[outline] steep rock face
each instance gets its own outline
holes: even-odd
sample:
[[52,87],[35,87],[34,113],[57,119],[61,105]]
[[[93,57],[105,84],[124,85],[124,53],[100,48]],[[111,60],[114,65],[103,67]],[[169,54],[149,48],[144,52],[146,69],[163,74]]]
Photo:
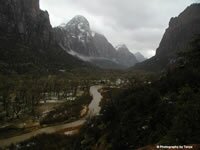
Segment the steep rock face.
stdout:
[[41,11],[39,7],[39,0],[8,0],[4,1],[0,1],[0,34],[5,36],[6,34],[8,38],[13,36],[17,37],[24,42],[27,43],[37,46],[48,47],[52,39],[52,29],[50,24],[48,12],[44,11]]
[[75,51],[76,52],[83,55],[88,56],[97,56],[99,55],[96,49],[93,41],[92,32],[91,32],[89,23],[85,17],[78,15],[73,18],[63,27],[59,27],[62,31],[64,35],[64,36],[62,40],[62,44],[66,49]]
[[200,4],[194,4],[190,6],[177,17],[171,19],[169,23],[169,27],[167,28],[162,40],[161,41],[159,47],[156,52],[156,56],[158,57],[162,57],[165,55],[169,56],[172,55],[173,55],[178,51],[189,48],[189,44],[188,43],[194,38],[195,34],[200,34],[200,15],[199,17],[200,11]]
[[136,58],[138,61],[138,62],[142,62],[146,60],[146,58],[139,52],[138,52],[134,54]]
[[72,66],[76,64],[81,66],[86,64],[79,59],[89,61],[91,63],[101,67],[110,69],[125,68],[130,66],[130,62],[124,61],[122,59],[131,60],[128,55],[119,54],[103,35],[91,31],[89,23],[83,16],[76,16],[65,25],[54,28],[53,29],[50,23],[48,12],[40,10],[39,4],[39,0],[8,0],[4,1],[0,1],[0,49],[1,53],[0,60],[0,70],[5,70],[9,65],[12,71],[13,66],[15,66],[15,70],[21,70],[23,73],[23,66],[27,66],[28,69],[30,65],[36,68],[40,68],[42,67],[48,70],[48,67],[64,69],[67,66]]
[[117,58],[120,63],[121,64],[126,65],[124,66],[129,67],[133,66],[138,62],[136,58],[129,50],[126,45],[120,45],[116,47],[117,53]]
[[112,59],[116,59],[117,53],[115,49],[112,45],[106,38],[106,37],[98,33],[93,32],[93,38],[95,46],[98,52],[100,57],[103,57],[108,58],[112,60]]
[[85,17],[79,15],[77,16],[76,16],[72,19],[65,25],[63,25],[54,29],[56,42],[65,50],[69,53],[73,54],[77,54],[75,55],[88,60],[92,63],[103,68],[110,69],[114,69],[118,68],[120,69],[129,67],[134,65],[136,62],[135,56],[131,53],[129,51],[125,53],[121,52],[121,50],[118,52],[106,38],[106,37],[100,34],[93,31],[91,31],[89,23]]
[[194,39],[196,35],[200,34],[200,4],[192,4],[192,5],[186,8],[178,17],[172,18],[171,19],[169,23],[169,27],[167,28],[165,33],[156,52],[156,55],[150,59],[139,64],[135,66],[135,69],[153,70],[156,71],[163,69],[169,64],[175,61],[176,61],[177,55],[178,52],[186,50],[190,48],[190,41]]
[[67,70],[79,68],[87,68],[92,66],[68,54],[59,47],[56,39],[55,32],[52,28],[50,23],[49,18],[48,12],[40,10],[39,4],[39,0],[2,0],[0,3],[0,66],[0,73],[10,74],[17,73],[48,72],[56,72],[60,70]]
[[66,50],[72,50],[82,55],[93,57],[101,57],[108,58],[113,59],[111,58],[116,58],[116,51],[114,48],[108,41],[104,36],[98,33],[91,31],[89,23],[85,17],[78,15],[73,18],[65,25],[58,27],[53,30],[57,33],[56,39],[56,41],[62,45]]

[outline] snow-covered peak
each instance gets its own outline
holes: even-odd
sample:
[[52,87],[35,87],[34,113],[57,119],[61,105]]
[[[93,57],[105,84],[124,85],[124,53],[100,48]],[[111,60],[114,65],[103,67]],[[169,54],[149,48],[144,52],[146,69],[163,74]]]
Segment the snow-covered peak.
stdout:
[[139,52],[138,52],[134,54],[139,62],[142,62],[146,60],[146,58]]
[[57,27],[63,28],[67,25],[64,23],[61,24]]
[[66,28],[77,29],[78,28],[81,32],[88,31],[90,30],[90,26],[88,21],[84,16],[78,15],[76,16],[69,21],[66,25]]
[[118,45],[114,48],[117,50],[123,49],[127,49],[128,50],[127,46],[125,44],[121,44],[119,45]]
[[143,56],[144,57],[140,52],[136,52],[135,55],[136,56]]
[[96,34],[97,33],[93,31],[91,33],[93,38]]
[[120,44],[122,45],[118,45],[116,48],[118,54],[121,55],[131,56],[135,57],[133,53],[129,50],[125,44]]
[[79,22],[84,22],[88,24],[90,23],[88,21],[84,16],[80,15],[76,15],[76,16],[71,19],[74,20],[75,20]]
[[88,20],[84,17],[80,15],[76,15],[78,16],[73,17],[66,25],[63,29],[68,32],[67,33],[67,34],[70,39],[77,39],[77,40],[85,45],[85,44],[90,42],[92,38],[92,31],[90,30],[90,26]]
[[121,63],[128,67],[135,65],[137,62],[137,61],[133,53],[129,51],[129,50],[125,44],[123,44],[116,46],[116,47],[118,59]]
[[117,46],[116,47],[115,49],[119,52],[122,53],[131,53],[125,44],[122,44]]

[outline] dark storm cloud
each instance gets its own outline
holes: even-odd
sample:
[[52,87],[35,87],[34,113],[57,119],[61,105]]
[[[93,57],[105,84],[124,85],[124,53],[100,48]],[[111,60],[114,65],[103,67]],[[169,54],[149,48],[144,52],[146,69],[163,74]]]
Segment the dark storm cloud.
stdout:
[[154,55],[155,51],[158,46],[164,32],[168,25],[170,18],[176,16],[181,12],[189,5],[194,1],[190,0],[128,0],[41,0],[41,5],[42,9],[46,9],[50,14],[51,21],[53,26],[68,22],[72,17],[79,14],[85,16],[89,21],[92,29],[105,35],[108,39],[113,45],[125,43],[133,53],[139,51],[147,57]]

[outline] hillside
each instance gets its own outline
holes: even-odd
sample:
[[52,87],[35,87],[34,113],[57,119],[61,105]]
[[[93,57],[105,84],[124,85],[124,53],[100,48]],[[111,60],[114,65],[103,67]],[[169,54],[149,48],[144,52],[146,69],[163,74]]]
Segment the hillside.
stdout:
[[175,63],[176,62],[178,58],[177,54],[182,51],[184,51],[190,48],[190,43],[199,33],[200,35],[200,27],[199,29],[200,23],[200,15],[199,17],[200,11],[200,4],[192,4],[192,5],[188,7],[177,17],[171,18],[170,23],[169,21],[169,26],[166,30],[161,41],[159,46],[156,51],[156,55],[153,57],[141,63],[137,64],[134,68],[135,69],[153,71],[158,71],[163,69],[171,64]]
[[60,70],[66,70],[66,71],[78,68],[92,68],[92,66],[87,63],[75,58],[63,51],[63,50],[56,42],[53,29],[50,24],[48,12],[40,10],[39,5],[39,0],[19,0],[15,1],[1,1],[0,4],[0,54],[1,52],[0,60],[0,72],[3,73],[9,74],[41,72],[57,72]]
[[91,30],[89,22],[84,16],[78,15],[74,17],[66,24],[58,27],[57,26],[54,30],[55,32],[56,42],[68,53],[75,56],[84,61],[86,61],[105,69],[125,69],[129,67],[134,66],[137,62],[137,61],[134,55],[128,49],[128,53],[127,51],[121,51],[116,50],[113,46],[107,39],[105,36],[96,32]]

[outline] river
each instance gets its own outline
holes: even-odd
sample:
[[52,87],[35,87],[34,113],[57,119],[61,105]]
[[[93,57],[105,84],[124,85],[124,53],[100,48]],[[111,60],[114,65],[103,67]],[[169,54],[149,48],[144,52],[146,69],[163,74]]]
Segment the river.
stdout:
[[0,147],[2,148],[11,145],[12,143],[15,144],[29,139],[34,136],[44,133],[48,133],[47,134],[58,132],[58,131],[70,128],[74,128],[82,125],[85,123],[87,118],[90,117],[94,116],[99,114],[101,108],[100,108],[99,104],[102,98],[101,94],[99,93],[99,89],[100,89],[103,87],[98,85],[99,86],[91,86],[90,89],[90,93],[93,98],[88,108],[89,108],[88,113],[85,117],[76,121],[64,124],[54,126],[44,127],[46,128],[41,128],[32,132],[31,132],[17,136],[0,140]]
[[102,98],[101,92],[100,94],[98,90],[102,88],[102,86],[91,86],[90,89],[90,93],[93,97],[93,99],[89,105],[88,108],[89,108],[88,113],[86,117],[91,117],[99,114],[99,113],[101,109],[100,105],[99,104]]

